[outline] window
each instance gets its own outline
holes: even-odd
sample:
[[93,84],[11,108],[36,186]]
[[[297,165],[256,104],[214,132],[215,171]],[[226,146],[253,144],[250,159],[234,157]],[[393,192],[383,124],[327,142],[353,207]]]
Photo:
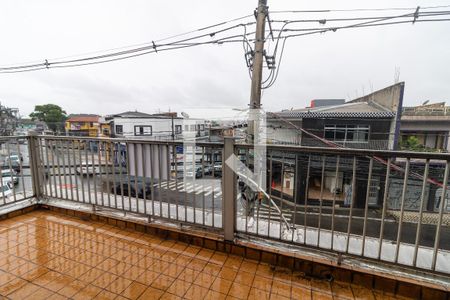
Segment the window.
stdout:
[[137,136],[151,136],[152,134],[152,126],[147,125],[145,126],[139,125],[134,127],[134,135]]
[[325,125],[324,130],[324,135],[325,139],[333,141],[342,142],[368,142],[369,138],[370,126],[366,125]]
[[115,128],[115,133],[118,134],[123,134],[123,125],[116,125]]
[[175,125],[175,134],[181,134],[182,132],[182,125]]

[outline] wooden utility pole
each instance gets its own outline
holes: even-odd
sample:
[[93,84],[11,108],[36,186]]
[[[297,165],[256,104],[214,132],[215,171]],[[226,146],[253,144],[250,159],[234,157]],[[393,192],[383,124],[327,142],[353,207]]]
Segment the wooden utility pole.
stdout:
[[[261,106],[261,92],[262,80],[263,64],[264,54],[265,32],[265,22],[267,14],[267,0],[258,0],[258,6],[256,12],[256,22],[255,45],[252,68],[251,96],[250,97],[250,109],[259,109]],[[247,141],[249,143],[253,143],[254,137],[254,129],[255,125],[252,117],[251,116],[248,124]],[[250,114],[252,113],[250,110]]]

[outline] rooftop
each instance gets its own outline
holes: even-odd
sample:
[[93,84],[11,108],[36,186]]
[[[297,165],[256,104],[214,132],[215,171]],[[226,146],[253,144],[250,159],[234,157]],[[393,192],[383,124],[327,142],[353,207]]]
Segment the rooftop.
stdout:
[[149,114],[137,111],[128,111],[124,112],[107,116],[106,117],[107,121],[113,118],[146,118],[165,119],[174,117],[175,118],[179,118],[176,113],[167,113],[153,114]]
[[68,119],[65,121],[70,122],[98,122],[100,117],[101,116],[90,114],[77,114],[75,115],[69,115]]
[[264,263],[167,239],[98,222],[82,220],[78,218],[47,211],[34,211],[27,214],[0,221],[0,295],[12,299],[179,299],[267,299],[330,299],[334,297],[344,297],[350,299],[362,297],[384,297],[383,293],[359,286],[304,277],[301,273],[292,272],[286,269],[276,269]]
[[390,118],[395,116],[394,112],[383,107],[375,103],[368,101],[370,102],[352,102],[338,105],[314,107],[291,110],[285,110],[278,113],[277,114],[285,118],[319,118],[323,117],[330,118],[339,118],[343,117],[348,118]]

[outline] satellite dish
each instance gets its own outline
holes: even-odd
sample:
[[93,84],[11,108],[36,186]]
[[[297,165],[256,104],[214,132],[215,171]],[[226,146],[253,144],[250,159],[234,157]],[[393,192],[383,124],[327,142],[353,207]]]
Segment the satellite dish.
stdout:
[[181,112],[181,115],[185,118],[189,118],[189,115],[187,113],[183,112]]
[[428,104],[430,100],[427,100],[423,102],[422,105],[424,105]]

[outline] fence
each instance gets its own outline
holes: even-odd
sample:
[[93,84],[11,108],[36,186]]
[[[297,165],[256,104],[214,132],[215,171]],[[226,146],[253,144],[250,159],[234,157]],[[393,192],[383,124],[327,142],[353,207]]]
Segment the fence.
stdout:
[[151,219],[160,219],[216,229],[222,228],[222,195],[219,174],[210,165],[215,154],[220,153],[222,146],[213,144],[198,144],[194,147],[190,147],[191,153],[183,152],[183,143],[167,141],[146,141],[140,140],[77,138],[68,137],[39,137],[37,141],[40,155],[41,177],[43,179],[43,170],[47,170],[49,177],[41,185],[42,197],[61,199],[94,205],[96,210],[111,209],[148,216]]
[[227,138],[224,143],[183,143],[175,141],[153,141],[72,137],[30,136],[25,138],[29,145],[13,144],[14,137],[2,140],[6,157],[11,157],[11,146],[17,148],[25,157],[22,164],[26,164],[29,155],[30,175],[22,171],[15,191],[0,206],[36,197],[40,199],[57,199],[91,205],[97,210],[110,210],[146,216],[150,221],[159,220],[211,230],[220,233],[228,240],[253,236],[281,242],[287,245],[298,245],[382,261],[445,274],[450,274],[450,231],[449,154],[304,147],[298,146],[267,145],[266,175],[268,184],[256,186],[256,192],[250,190],[245,182],[224,161],[234,154],[252,171],[254,155],[252,145],[238,144]]
[[[445,273],[450,273],[450,207],[448,182],[449,178],[449,155],[422,153],[298,147],[267,145],[268,178],[266,187],[261,187],[261,191],[268,195],[250,202],[238,196],[237,225],[236,229],[240,234],[257,236],[289,243],[318,248]],[[239,153],[252,148],[247,145],[236,145],[235,152]]]
[[33,144],[28,136],[13,136],[9,137],[0,137],[0,159],[2,179],[0,183],[0,208],[5,209],[35,198],[34,182],[37,178],[33,175],[35,170],[30,164],[32,158],[28,156],[28,153],[32,153]]

